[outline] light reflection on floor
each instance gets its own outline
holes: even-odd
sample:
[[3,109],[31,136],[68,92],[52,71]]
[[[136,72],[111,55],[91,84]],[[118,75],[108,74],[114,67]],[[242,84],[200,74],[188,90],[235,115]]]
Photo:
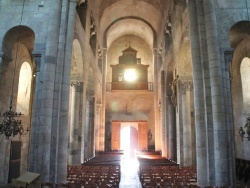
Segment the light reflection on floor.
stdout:
[[121,179],[120,183],[119,188],[140,188],[142,187],[139,179],[138,172],[139,164],[137,159],[135,158],[123,158],[121,162]]

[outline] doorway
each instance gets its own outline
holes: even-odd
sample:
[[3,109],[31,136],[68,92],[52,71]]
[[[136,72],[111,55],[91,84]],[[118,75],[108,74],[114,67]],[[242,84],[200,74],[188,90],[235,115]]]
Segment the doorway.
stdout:
[[120,147],[124,152],[124,157],[129,158],[134,158],[135,154],[135,151],[138,150],[138,123],[121,123],[121,127],[120,134],[121,135],[120,140]]
[[124,152],[124,157],[130,158],[134,158],[135,154],[135,151],[144,150],[146,150],[148,145],[147,138],[147,130],[148,132],[147,122],[112,122],[112,129],[111,138],[112,136],[111,143],[111,149],[114,150],[123,150]]

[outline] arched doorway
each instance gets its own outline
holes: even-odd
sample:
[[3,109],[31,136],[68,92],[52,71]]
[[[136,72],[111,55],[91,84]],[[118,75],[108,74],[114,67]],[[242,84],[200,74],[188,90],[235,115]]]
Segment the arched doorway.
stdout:
[[135,155],[135,151],[138,151],[147,150],[148,146],[148,123],[146,122],[121,122],[113,121],[112,123],[111,136],[111,149],[114,150],[123,150],[124,152],[124,156],[128,158],[133,158]]
[[124,156],[127,158],[134,158],[135,151],[138,150],[138,123],[134,123],[126,122],[125,123],[121,123],[121,127],[120,134],[121,135],[120,140],[120,149],[124,151]]

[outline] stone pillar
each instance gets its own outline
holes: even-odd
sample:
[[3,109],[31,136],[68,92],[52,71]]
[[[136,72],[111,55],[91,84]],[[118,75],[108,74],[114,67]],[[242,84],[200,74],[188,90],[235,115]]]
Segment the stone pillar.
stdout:
[[106,84],[107,66],[107,48],[103,48],[103,61],[102,82],[102,100],[101,119],[101,123],[99,131],[100,131],[99,136],[100,141],[99,139],[100,148],[99,146],[100,151],[104,151],[105,149],[105,113],[106,95]]
[[[61,15],[62,1],[58,2],[55,1],[51,2],[50,13],[49,17],[53,18],[48,21],[48,32],[46,43],[46,48],[43,66],[41,68],[40,79],[40,83],[36,85],[36,90],[40,90],[40,94],[39,98],[36,102],[37,105],[34,108],[34,117],[32,129],[32,137],[30,153],[32,153],[30,161],[30,171],[40,173],[42,181],[54,181],[54,179],[50,178],[55,168],[55,164],[51,164],[51,154],[52,150],[51,147],[54,142],[52,142],[52,125],[54,125],[52,121],[53,115],[54,92],[55,78],[56,67],[57,59],[58,45]],[[66,170],[65,173],[66,176]]]
[[[76,1],[63,0],[59,2],[51,1],[51,5],[49,15],[50,19],[48,24],[48,28],[44,61],[41,65],[40,80],[37,91],[40,91],[37,104],[34,109],[34,123],[32,129],[31,154],[32,152],[30,171],[40,173],[42,181],[57,182],[66,182],[67,172],[68,142],[68,125],[69,101],[70,79],[71,68],[72,46],[74,34],[75,14]],[[67,19],[67,25],[65,22]]]
[[93,135],[94,128],[93,119],[93,96],[87,96],[86,99],[86,108],[85,117],[85,132],[84,139],[85,149],[84,147],[85,152],[84,156],[85,160],[89,158],[93,157],[93,138],[94,140]]
[[80,156],[81,158],[79,147],[79,136],[80,138],[79,131],[80,133],[79,124],[79,118],[80,102],[80,94],[79,90],[80,84],[79,82],[72,82],[71,85],[72,90],[71,95],[71,108],[70,115],[69,140],[69,159],[68,164],[72,165],[73,164],[80,164],[81,162]]
[[161,131],[162,135],[161,137],[162,141],[162,155],[163,157],[167,157],[168,150],[167,145],[167,135],[166,118],[166,87],[165,76],[165,72],[163,71],[161,71],[161,121],[162,127]]
[[196,133],[196,141],[197,145],[196,147],[197,169],[197,184],[200,186],[207,186],[209,178],[208,174],[208,170],[203,170],[210,168],[207,164],[207,158],[208,158],[206,149],[207,145],[206,122],[205,118],[206,116],[206,112],[204,106],[205,106],[204,95],[204,91],[203,72],[202,68],[203,66],[201,56],[202,52],[201,51],[199,38],[198,17],[196,1],[193,0],[188,2],[189,13],[190,33],[191,50],[192,56],[193,79],[194,95],[195,114],[196,118],[195,117]]
[[89,137],[89,122],[90,116],[89,118],[90,108],[90,102],[91,98],[88,96],[86,97],[85,112],[85,120],[84,135],[84,160],[88,159],[89,155],[88,153]]
[[232,138],[233,132],[233,127],[232,122],[227,121],[227,116],[231,115],[231,111],[226,109],[230,104],[225,97],[224,93],[228,91],[223,84],[225,80],[223,76],[223,69],[220,54],[218,34],[218,27],[216,21],[216,8],[214,0],[208,0],[200,1],[189,1],[189,10],[190,32],[193,71],[194,91],[194,96],[196,136],[197,174],[197,181],[199,186],[222,186],[226,185],[235,186],[235,182],[234,153],[231,151],[234,147],[234,142]]
[[90,117],[89,120],[90,121],[89,126],[90,124],[89,129],[89,149],[90,157],[94,157],[95,155],[95,150],[94,137],[95,133],[94,135],[95,127],[94,123],[95,111],[95,107],[94,109],[95,103],[95,99],[92,95],[92,98],[90,102],[89,117]]
[[158,66],[157,61],[158,57],[158,53],[157,49],[153,49],[153,53],[154,71],[154,80],[153,84],[154,98],[154,105],[155,123],[155,150],[157,151],[162,150],[161,137],[162,137],[160,133],[161,129],[161,127],[159,121],[159,111],[160,109],[158,105],[158,76],[157,78],[158,72]]
[[230,145],[234,145],[234,141],[229,139],[230,137],[230,128],[227,124],[225,110],[225,103],[223,89],[223,84],[222,69],[221,64],[219,44],[218,31],[216,19],[216,15],[215,11],[216,9],[214,0],[205,0],[203,3],[204,15],[205,19],[206,35],[207,46],[209,62],[209,68],[211,88],[212,100],[212,111],[213,123],[212,127],[213,131],[213,140],[208,144],[214,146],[214,166],[215,184],[216,186],[231,185],[236,185],[235,178],[235,171],[233,171],[232,167],[233,165],[228,162],[234,162],[230,159],[233,157],[229,151]]
[[168,128],[167,132],[167,136],[168,152],[168,158],[173,160],[176,161],[177,159],[177,155],[176,157],[177,152],[176,147],[176,123],[175,119],[176,117],[176,113],[175,108],[171,100],[171,96],[167,96],[167,102],[166,100],[167,110],[167,128]]
[[[53,162],[53,166],[55,163],[55,171],[52,176],[55,182],[66,182],[67,174],[67,163],[68,151],[64,148],[68,148],[68,125],[69,121],[68,117],[69,109],[69,99],[70,83],[71,65],[72,55],[72,51],[74,36],[74,31],[76,12],[76,0],[63,0],[63,9],[61,12],[60,34],[66,31],[66,33],[60,35],[59,39],[58,58],[56,74],[55,78],[56,78],[54,105],[53,112],[53,127],[58,126],[53,131],[53,135],[57,135],[53,138],[57,139],[51,143],[57,146],[52,149],[56,152],[50,156],[56,160]],[[58,95],[57,87],[61,88],[60,89],[59,95]],[[65,22],[64,19],[67,20],[67,24],[62,24]],[[61,42],[60,40],[62,36],[64,38]],[[56,102],[58,100],[59,104],[57,106]],[[63,54],[62,56],[59,54]]]
[[191,102],[190,93],[191,85],[191,81],[183,81],[181,82],[182,90],[182,114],[183,138],[183,166],[192,166],[192,148],[193,150],[192,143],[192,136],[191,117]]
[[95,134],[94,138],[95,140],[94,139],[95,145],[95,151],[100,151],[100,112],[101,104],[96,104],[95,107],[95,131],[94,136]]

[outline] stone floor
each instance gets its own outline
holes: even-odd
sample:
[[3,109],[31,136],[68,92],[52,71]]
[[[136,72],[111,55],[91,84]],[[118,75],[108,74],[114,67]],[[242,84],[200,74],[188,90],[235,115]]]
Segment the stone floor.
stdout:
[[142,187],[139,179],[138,172],[139,164],[137,160],[133,158],[123,158],[121,162],[121,178],[119,186],[119,188],[140,188]]

